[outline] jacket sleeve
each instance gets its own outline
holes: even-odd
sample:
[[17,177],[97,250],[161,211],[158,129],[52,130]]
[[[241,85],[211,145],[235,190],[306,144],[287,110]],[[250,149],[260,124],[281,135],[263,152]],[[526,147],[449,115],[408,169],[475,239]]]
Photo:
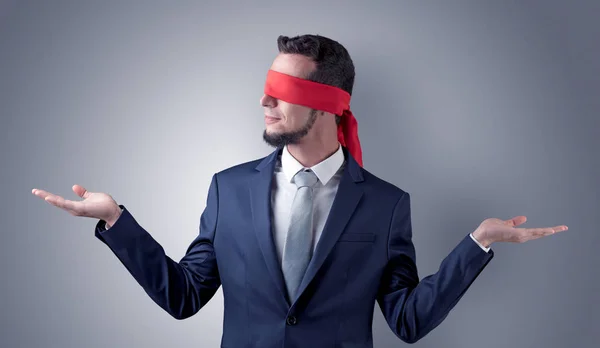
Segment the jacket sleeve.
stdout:
[[409,193],[404,192],[396,204],[391,221],[388,240],[388,262],[383,274],[378,295],[377,301],[388,324],[397,337],[408,343],[413,343],[422,338],[441,323],[447,316],[472,283],[493,257],[493,250],[483,251],[467,234],[442,262],[437,272],[424,278],[420,282],[416,266],[416,259],[414,246],[412,242],[412,231]]
[[185,319],[197,313],[213,296],[221,284],[213,244],[217,224],[219,203],[217,178],[216,174],[212,177],[206,205],[200,219],[199,234],[190,245],[182,259],[178,263],[166,255],[161,245],[142,227],[136,221],[124,205],[120,205],[122,213],[113,226],[108,229],[104,229],[105,221],[101,220],[96,224],[95,236],[105,243],[112,251],[153,301],[176,319]]

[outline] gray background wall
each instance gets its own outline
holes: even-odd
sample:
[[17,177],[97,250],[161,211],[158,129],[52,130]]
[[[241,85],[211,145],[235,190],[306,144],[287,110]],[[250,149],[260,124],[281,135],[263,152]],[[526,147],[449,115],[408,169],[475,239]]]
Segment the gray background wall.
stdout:
[[[266,73],[276,53],[276,36],[316,33],[336,39],[347,47],[355,62],[357,76],[351,107],[358,120],[366,168],[411,193],[414,236],[420,277],[433,273],[450,250],[485,218],[527,215],[527,228],[568,224],[570,231],[523,244],[494,243],[495,257],[443,323],[414,347],[597,347],[600,342],[598,248],[600,117],[600,3],[596,1],[460,1],[373,1],[213,2],[121,1],[1,1],[0,5],[1,227],[0,347],[181,347],[189,345],[217,347],[220,342],[223,304],[221,290],[201,312],[186,321],[175,321],[152,302],[109,249],[92,235],[97,220],[72,216],[31,195],[31,188],[42,188],[75,200],[72,184],[111,194],[162,244],[169,256],[179,260],[197,233],[211,174],[232,165],[264,156],[272,150],[260,138],[264,125],[259,101]],[[376,348],[404,345],[390,332],[377,306],[373,328]]]

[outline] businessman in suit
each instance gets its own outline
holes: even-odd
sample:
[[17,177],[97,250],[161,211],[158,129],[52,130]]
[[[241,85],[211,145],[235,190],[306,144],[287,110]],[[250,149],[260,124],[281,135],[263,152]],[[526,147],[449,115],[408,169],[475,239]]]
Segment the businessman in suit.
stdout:
[[377,177],[363,168],[357,124],[348,106],[354,79],[354,66],[346,49],[336,41],[317,35],[277,38],[279,52],[267,74],[264,94],[260,101],[265,113],[264,140],[276,148],[269,156],[222,170],[212,176],[205,208],[200,219],[199,233],[179,262],[168,257],[161,246],[135,219],[125,205],[117,204],[108,194],[91,192],[76,184],[72,188],[83,201],[71,201],[42,190],[33,189],[34,194],[74,215],[98,218],[94,235],[110,248],[154,302],[176,319],[185,319],[195,314],[211,299],[219,287],[223,286],[224,308],[222,347],[372,347],[372,319],[374,306],[377,301],[391,329],[402,341],[414,343],[441,323],[494,255],[489,246],[494,242],[523,242],[566,230],[564,225],[545,228],[517,228],[527,219],[521,215],[508,220],[486,219],[472,232],[467,234],[441,263],[437,272],[420,280],[417,271],[412,235],[409,193]]

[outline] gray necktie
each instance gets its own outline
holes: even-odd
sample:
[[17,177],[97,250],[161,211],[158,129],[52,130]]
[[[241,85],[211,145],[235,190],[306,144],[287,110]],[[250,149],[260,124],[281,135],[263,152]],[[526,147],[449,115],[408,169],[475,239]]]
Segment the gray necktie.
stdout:
[[290,301],[293,302],[296,298],[296,292],[304,275],[306,269],[312,256],[312,243],[313,239],[312,232],[313,219],[312,198],[312,187],[318,180],[313,171],[299,171],[294,177],[294,181],[298,188],[295,195],[292,205],[290,219],[290,223],[287,234],[282,259],[282,269]]

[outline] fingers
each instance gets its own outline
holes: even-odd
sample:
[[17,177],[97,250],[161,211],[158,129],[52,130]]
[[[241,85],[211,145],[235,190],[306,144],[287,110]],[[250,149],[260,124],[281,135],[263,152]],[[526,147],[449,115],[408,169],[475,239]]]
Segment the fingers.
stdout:
[[57,195],[53,195],[45,198],[46,201],[58,207],[69,210],[75,210],[76,208],[76,202],[64,199],[63,197]]
[[37,189],[33,189],[32,192],[35,195],[43,199],[50,204],[63,209],[74,215],[79,215],[81,210],[81,202],[77,202],[69,200],[66,200],[62,197],[48,192],[43,190]]
[[523,242],[531,240],[536,239],[556,233],[568,230],[568,227],[565,225],[560,225],[558,226],[542,228],[517,228],[518,234],[518,238],[517,242]]
[[560,225],[558,226],[552,227],[554,230],[554,232],[560,232],[568,230],[568,226],[564,225]]
[[48,196],[48,195],[52,195],[52,194],[46,191],[38,189],[33,189],[32,192],[35,195],[41,198],[44,198]]

